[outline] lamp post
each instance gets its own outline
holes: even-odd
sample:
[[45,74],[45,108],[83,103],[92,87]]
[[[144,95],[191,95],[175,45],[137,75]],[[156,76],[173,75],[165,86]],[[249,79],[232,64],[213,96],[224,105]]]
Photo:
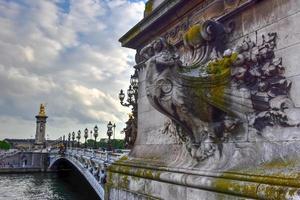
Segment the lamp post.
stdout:
[[87,148],[86,139],[87,141],[88,135],[88,129],[86,127],[84,131],[85,144],[85,148]]
[[113,127],[113,125],[110,120],[109,123],[107,125],[108,131],[107,129],[108,141],[108,151],[111,151],[111,137],[113,133],[112,129]]
[[78,144],[77,142],[77,148],[81,147],[80,146],[81,133],[80,129],[77,133],[77,140]]
[[137,102],[138,96],[138,73],[137,68],[133,74],[130,79],[130,83],[129,87],[127,91],[127,102],[124,102],[125,96],[125,94],[122,89],[119,94],[120,104],[127,107],[131,106],[132,108],[132,115],[131,115],[126,123],[127,124],[125,129],[124,130],[125,136],[125,140],[129,144],[126,144],[126,146],[131,147],[133,146],[137,135],[137,114],[138,106]]
[[95,137],[94,145],[95,150],[96,148],[96,140],[98,136],[98,129],[97,125],[95,125],[94,130],[94,139]]
[[69,133],[68,136],[68,147],[72,146],[69,144],[71,144],[70,140],[71,142],[71,133]]
[[121,105],[122,105],[127,107],[132,106],[132,112],[134,117],[136,118],[137,116],[137,107],[138,89],[138,73],[136,69],[135,72],[133,75],[131,75],[129,88],[127,90],[127,103],[124,102],[125,96],[125,94],[123,90],[120,90],[119,97]]
[[113,127],[114,130],[113,131],[113,138],[115,141],[115,132],[116,124],[114,122]]
[[49,143],[50,143],[49,140],[49,134],[47,134],[47,137],[44,145],[46,146],[44,147],[48,147]]
[[[90,137],[92,141],[93,139],[93,131],[91,129],[90,133]],[[92,146],[89,147],[92,148]]]
[[65,139],[65,135],[63,135],[63,145],[65,149],[66,145],[65,142],[66,144]]
[[72,135],[72,149],[74,147],[75,133],[73,130]]

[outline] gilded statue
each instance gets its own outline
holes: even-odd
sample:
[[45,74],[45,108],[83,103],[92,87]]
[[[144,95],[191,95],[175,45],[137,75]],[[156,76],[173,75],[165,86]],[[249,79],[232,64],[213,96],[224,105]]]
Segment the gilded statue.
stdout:
[[40,104],[39,116],[46,116],[45,107],[45,105],[44,104]]

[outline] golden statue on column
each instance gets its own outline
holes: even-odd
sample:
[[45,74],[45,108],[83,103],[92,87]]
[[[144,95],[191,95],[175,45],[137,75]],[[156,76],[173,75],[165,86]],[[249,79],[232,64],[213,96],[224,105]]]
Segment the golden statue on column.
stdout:
[[46,116],[45,107],[45,105],[44,104],[40,104],[39,116]]

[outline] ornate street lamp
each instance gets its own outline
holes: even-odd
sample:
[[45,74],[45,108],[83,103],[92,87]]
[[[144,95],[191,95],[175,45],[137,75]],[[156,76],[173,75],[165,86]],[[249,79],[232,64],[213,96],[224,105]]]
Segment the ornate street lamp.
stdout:
[[86,139],[87,141],[88,135],[88,129],[86,127],[84,131],[85,144],[85,148],[87,148]]
[[138,73],[136,69],[135,72],[132,76],[131,74],[130,83],[135,91],[136,90],[138,89]]
[[77,142],[77,148],[81,147],[80,146],[81,133],[80,129],[77,133],[77,140],[78,144]]
[[68,146],[69,148],[71,144],[70,140],[71,142],[71,133],[69,133],[68,136]]
[[75,133],[73,130],[72,135],[72,149],[74,147]]
[[108,131],[107,129],[108,141],[108,151],[111,151],[111,137],[113,133],[112,128],[114,127],[112,123],[111,122],[110,120],[109,123],[107,125]]
[[123,104],[123,100],[124,102],[125,95],[122,89],[121,89],[119,94],[119,98],[121,103],[122,106]]
[[114,130],[113,131],[113,138],[115,141],[115,130],[116,126],[114,122],[113,126]]
[[132,106],[132,115],[131,115],[126,123],[126,127],[124,130],[125,136],[125,140],[129,141],[128,142],[127,146],[128,146],[132,147],[135,141],[135,140],[137,133],[137,112],[138,106],[137,102],[138,96],[138,73],[137,68],[132,76],[131,74],[129,89],[128,87],[127,94],[127,102],[124,102],[125,96],[124,91],[122,90],[120,91],[119,96],[120,101],[121,105],[125,106],[127,107]]
[[98,136],[98,129],[97,125],[95,125],[94,130],[94,139],[95,137],[94,145],[95,150],[96,148],[96,140]]
[[125,96],[125,94],[123,90],[120,90],[119,97],[121,105],[125,106],[127,107],[132,106],[132,112],[134,117],[137,118],[137,107],[138,89],[138,73],[136,69],[135,72],[133,75],[131,75],[129,88],[127,90],[127,102],[124,102]]
[[66,147],[65,136],[64,134],[63,136],[63,143],[64,149]]

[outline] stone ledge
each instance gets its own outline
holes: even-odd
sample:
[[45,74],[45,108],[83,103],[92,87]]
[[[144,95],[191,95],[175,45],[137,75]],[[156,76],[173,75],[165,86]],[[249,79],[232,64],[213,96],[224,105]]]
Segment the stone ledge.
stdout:
[[[163,167],[159,167],[152,161],[152,166],[143,164],[143,160],[131,159],[133,160],[127,160],[123,159],[115,163],[108,168],[109,176],[116,176],[120,177],[118,182],[113,184],[114,187],[124,188],[129,187],[128,175],[132,179],[130,181],[142,179],[142,181],[150,180],[162,182],[184,187],[193,188],[231,195],[241,197],[245,197],[257,199],[292,199],[300,197],[300,182],[299,178],[300,170],[299,171],[300,162],[292,161],[294,162],[280,161],[265,163],[259,166],[255,167],[248,171],[244,170],[220,171],[206,171],[194,169],[186,169]],[[265,170],[274,172],[275,173],[266,175]],[[293,170],[286,171],[291,164]],[[124,185],[124,179],[128,180]]]
[[[141,40],[142,36],[149,35],[149,37],[153,37],[158,31],[163,28],[160,23],[164,20],[168,20],[169,25],[170,24],[177,20],[184,15],[186,11],[182,13],[174,12],[175,9],[182,8],[186,5],[184,0],[174,0],[170,1],[165,1],[155,8],[151,14],[145,17],[126,33],[119,39],[123,47],[126,47],[130,48],[137,49],[141,47],[141,43],[143,43],[148,40]],[[248,7],[256,3],[259,0],[247,0],[240,5],[227,13],[223,14],[215,20],[222,22],[242,11]],[[199,10],[209,9],[210,6],[216,3],[220,3],[220,1],[206,1],[201,1],[201,3],[209,3]],[[155,30],[151,29],[155,25]],[[198,4],[199,4],[199,2],[195,2]],[[193,9],[192,7],[188,9]],[[149,32],[151,30],[151,35]],[[142,44],[143,46],[147,44]]]

